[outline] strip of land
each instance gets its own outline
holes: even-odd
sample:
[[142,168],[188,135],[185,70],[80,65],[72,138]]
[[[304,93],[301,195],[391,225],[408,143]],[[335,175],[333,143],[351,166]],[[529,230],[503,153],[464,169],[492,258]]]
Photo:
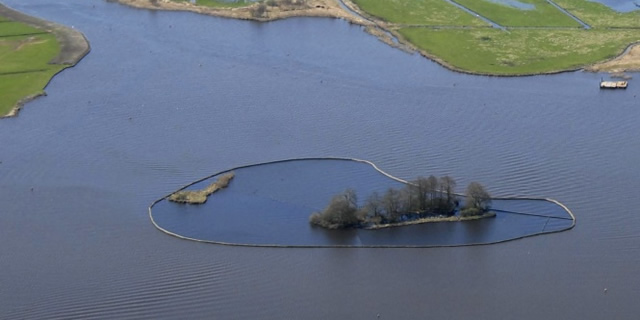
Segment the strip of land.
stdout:
[[422,218],[418,219],[400,222],[395,223],[381,224],[376,224],[364,227],[363,229],[372,230],[387,228],[406,226],[413,225],[428,223],[445,222],[456,222],[477,220],[487,218],[491,218],[496,217],[496,212],[488,212],[480,215],[470,216],[442,216]]
[[293,0],[285,1],[279,0],[259,2],[247,2],[197,1],[195,5],[189,1],[153,0],[113,0],[116,2],[138,8],[142,8],[154,10],[188,11],[215,16],[239,19],[261,21],[270,21],[293,17],[303,16],[308,17],[325,17],[340,18],[357,24],[366,25],[371,23],[351,14],[343,9],[336,0],[304,0],[306,1]]
[[45,94],[44,89],[54,75],[66,68],[73,66],[81,60],[90,50],[89,44],[85,37],[77,30],[37,18],[26,15],[0,4],[0,18],[3,22],[0,28],[0,118],[15,116],[25,103],[37,97]]
[[[114,0],[121,3],[140,8],[189,11],[231,18],[267,21],[296,16],[315,16],[340,18],[359,24],[367,26],[366,31],[378,37],[385,43],[411,51],[416,51],[452,70],[475,74],[510,76],[545,74],[582,69],[588,66],[587,70],[597,71],[616,70],[637,71],[640,60],[633,50],[624,51],[632,43],[640,42],[640,10],[624,13],[617,12],[602,4],[583,0],[521,0],[517,1],[465,0],[267,0],[256,2],[239,1],[229,2],[214,0]],[[627,58],[616,58],[622,54]]]
[[226,188],[234,177],[234,173],[230,172],[222,176],[205,188],[201,190],[184,190],[178,191],[170,195],[168,198],[169,201],[180,203],[195,204],[204,204],[207,200],[210,195],[222,189]]

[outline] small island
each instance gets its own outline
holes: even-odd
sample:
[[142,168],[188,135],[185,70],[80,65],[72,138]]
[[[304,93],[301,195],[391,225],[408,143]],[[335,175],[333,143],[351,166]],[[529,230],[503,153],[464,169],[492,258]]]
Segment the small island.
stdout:
[[309,220],[312,225],[330,229],[345,229],[350,228],[377,229],[435,222],[452,222],[474,220],[497,216],[494,212],[490,211],[491,197],[482,184],[475,182],[471,182],[466,189],[464,206],[459,209],[460,205],[459,197],[453,191],[456,185],[455,180],[447,175],[439,178],[432,175],[427,178],[421,176],[409,183],[401,190],[390,188],[381,196],[376,192],[372,193],[366,200],[364,206],[359,206],[356,192],[352,189],[348,189],[341,194],[334,196],[328,206],[321,212],[316,212],[311,215]]
[[178,203],[195,204],[204,204],[207,200],[210,195],[222,189],[226,188],[235,175],[233,171],[223,175],[209,185],[205,188],[201,190],[181,190],[174,193],[169,196],[167,200]]

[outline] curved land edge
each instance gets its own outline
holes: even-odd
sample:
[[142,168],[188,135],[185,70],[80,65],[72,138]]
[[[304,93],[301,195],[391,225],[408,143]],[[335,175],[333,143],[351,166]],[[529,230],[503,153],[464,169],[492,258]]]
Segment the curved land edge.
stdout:
[[[50,61],[49,64],[62,65],[62,69],[53,75],[42,89],[44,90],[53,77],[66,68],[75,66],[81,60],[90,52],[90,45],[84,34],[76,30],[57,23],[30,16],[10,8],[0,2],[0,16],[4,16],[13,21],[24,23],[51,33],[55,36],[60,45],[60,53]],[[3,118],[16,116],[21,108],[28,102],[38,97],[46,94],[44,92],[28,96],[18,101],[9,113],[0,117]]]
[[207,200],[210,195],[222,189],[226,188],[234,177],[235,176],[233,172],[231,172],[223,175],[214,182],[208,186],[201,190],[184,190],[178,191],[172,194],[168,198],[168,200],[173,202],[191,204],[204,204]]
[[[205,240],[184,236],[170,231],[158,225],[153,216],[152,208],[158,203],[168,198],[173,194],[201,182],[219,175],[233,172],[240,169],[272,164],[310,160],[329,160],[350,161],[369,165],[381,174],[391,179],[405,184],[409,184],[409,181],[396,177],[382,170],[371,161],[354,158],[338,157],[309,157],[307,158],[295,158],[271,161],[261,163],[249,164],[240,166],[230,169],[217,172],[188,184],[154,201],[149,205],[148,210],[149,217],[154,227],[164,233],[184,240],[228,246],[247,247],[280,248],[434,248],[457,247],[486,245],[502,243],[546,234],[563,232],[574,228],[576,224],[576,217],[570,209],[560,202],[554,199],[548,198],[519,196],[499,197],[491,197],[495,200],[535,200],[551,202],[559,206],[568,213],[572,221],[571,225],[563,229],[548,231],[543,231],[514,238],[491,242],[461,244],[445,245],[297,245],[263,244],[235,243],[209,240]],[[464,196],[463,194],[457,193],[453,193],[458,196]]]
[[[418,47],[409,41],[396,30],[396,24],[388,22],[365,12],[351,0],[307,0],[306,6],[266,6],[265,15],[255,16],[255,10],[259,3],[237,8],[217,8],[195,5],[188,2],[176,2],[169,0],[106,0],[138,8],[157,10],[188,11],[215,16],[238,19],[251,20],[264,22],[294,17],[323,17],[340,18],[365,27],[365,31],[376,37],[382,42],[407,52],[416,52],[450,70],[466,74],[503,77],[528,76],[554,74],[584,70],[595,72],[609,72],[614,73],[640,71],[640,54],[636,54],[628,55],[633,51],[623,50],[617,58],[610,59],[590,65],[539,72],[532,72],[508,74],[484,72],[462,69],[444,60],[443,58]],[[629,56],[625,59],[619,59],[621,56]]]
[[606,72],[614,74],[620,74],[626,72],[635,72],[640,71],[640,42],[636,42],[631,44],[618,56],[608,61],[585,67],[584,70],[592,72]]
[[367,25],[371,23],[355,16],[342,9],[336,0],[307,0],[304,5],[294,5],[266,6],[264,14],[257,15],[255,10],[259,4],[255,3],[247,6],[234,8],[224,7],[211,7],[195,5],[188,2],[176,2],[165,0],[106,0],[137,8],[155,10],[186,11],[221,17],[264,22],[278,20],[293,17],[321,17],[340,18],[359,25]]

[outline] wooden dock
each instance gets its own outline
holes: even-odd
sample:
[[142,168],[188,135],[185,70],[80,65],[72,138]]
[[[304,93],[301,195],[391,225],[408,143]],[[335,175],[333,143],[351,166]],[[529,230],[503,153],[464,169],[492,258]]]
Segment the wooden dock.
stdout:
[[601,81],[600,84],[600,88],[603,89],[626,89],[628,85],[628,82],[626,81]]

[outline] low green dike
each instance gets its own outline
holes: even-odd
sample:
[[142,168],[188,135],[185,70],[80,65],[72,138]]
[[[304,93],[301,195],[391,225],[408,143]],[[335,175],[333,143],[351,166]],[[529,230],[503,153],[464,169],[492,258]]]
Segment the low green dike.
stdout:
[[547,74],[580,69],[586,66],[612,59],[622,53],[630,43],[640,41],[640,34],[639,30],[571,29],[546,30],[542,29],[510,29],[508,33],[495,29],[437,29],[410,27],[397,30],[403,39],[414,45],[425,55],[454,70],[476,74],[508,76]]
[[[230,242],[206,240],[189,237],[170,231],[160,226],[155,220],[153,216],[153,207],[161,201],[165,201],[174,194],[190,187],[219,175],[226,174],[245,168],[280,163],[309,160],[334,160],[351,161],[370,165],[374,170],[387,177],[398,182],[409,184],[409,182],[389,174],[378,167],[371,161],[354,158],[332,157],[312,157],[310,158],[295,158],[252,164],[243,165],[226,170],[220,171],[190,183],[152,202],[148,208],[148,214],[151,222],[156,229],[166,234],[183,240],[220,245],[243,247],[284,248],[425,248],[475,246],[494,244],[502,243],[517,240],[542,235],[563,232],[574,228],[576,223],[576,217],[570,209],[560,202],[550,198],[528,197],[521,196],[501,197],[493,197],[492,200],[534,200],[550,202],[559,206],[571,217],[572,222],[570,226],[559,230],[545,231],[540,232],[498,241],[478,243],[472,243],[448,245],[292,245],[270,244],[234,243]],[[456,192],[456,196],[465,196]]]

